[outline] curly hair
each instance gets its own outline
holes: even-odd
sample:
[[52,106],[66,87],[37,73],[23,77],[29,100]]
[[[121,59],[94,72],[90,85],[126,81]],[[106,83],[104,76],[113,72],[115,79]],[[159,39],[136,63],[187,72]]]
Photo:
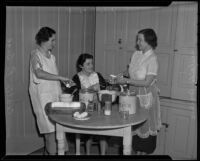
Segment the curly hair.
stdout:
[[83,69],[79,66],[83,66],[83,65],[87,58],[88,59],[93,59],[93,56],[90,54],[86,53],[82,53],[78,58],[76,64],[77,72],[79,72]]
[[52,38],[52,35],[56,33],[56,31],[48,27],[42,27],[38,32],[35,37],[36,43],[36,44],[41,45],[42,42],[44,42],[48,41],[51,36]]

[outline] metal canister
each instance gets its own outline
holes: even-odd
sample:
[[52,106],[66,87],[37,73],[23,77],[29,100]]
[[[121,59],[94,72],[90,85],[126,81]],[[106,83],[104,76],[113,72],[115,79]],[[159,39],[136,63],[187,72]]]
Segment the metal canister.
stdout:
[[135,92],[129,93],[131,92],[121,92],[119,98],[119,112],[124,111],[129,111],[129,114],[135,114],[136,112],[136,104],[137,98]]

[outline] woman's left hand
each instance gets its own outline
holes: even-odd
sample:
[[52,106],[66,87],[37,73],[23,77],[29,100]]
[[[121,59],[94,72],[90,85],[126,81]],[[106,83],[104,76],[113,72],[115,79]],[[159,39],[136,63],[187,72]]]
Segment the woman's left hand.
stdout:
[[126,84],[128,79],[126,78],[121,77],[117,77],[116,82],[116,83],[121,84]]

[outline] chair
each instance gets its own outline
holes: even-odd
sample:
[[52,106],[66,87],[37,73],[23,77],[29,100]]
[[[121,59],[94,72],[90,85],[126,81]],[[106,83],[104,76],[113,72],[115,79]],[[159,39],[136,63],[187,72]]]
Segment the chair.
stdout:
[[[76,144],[76,155],[80,155],[80,147],[83,142],[80,141],[80,134],[76,134],[75,138]],[[107,141],[103,140],[98,141],[100,142],[101,151],[101,155],[105,155],[106,151],[106,142]],[[92,144],[98,144],[98,142],[93,142],[93,139],[91,139],[91,142],[87,142],[86,145],[86,149],[87,155],[90,155],[90,149]]]

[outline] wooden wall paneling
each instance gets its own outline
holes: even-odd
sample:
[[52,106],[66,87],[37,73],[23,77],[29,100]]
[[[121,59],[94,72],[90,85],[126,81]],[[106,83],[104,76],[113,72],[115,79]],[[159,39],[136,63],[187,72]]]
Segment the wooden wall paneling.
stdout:
[[69,76],[71,77],[75,74],[77,73],[76,68],[76,62],[78,58],[78,57],[83,51],[83,32],[83,12],[81,8],[82,7],[74,7],[73,9],[72,7],[70,18],[70,51],[69,56],[70,54],[69,71]]
[[16,73],[15,62],[14,64],[16,54],[14,51],[15,47],[14,30],[13,28],[15,23],[15,20],[13,16],[15,11],[14,10],[12,7],[7,7],[6,10],[6,46],[5,65],[5,76],[4,80],[5,86],[5,103],[6,109],[5,107],[6,117],[6,138],[7,138],[11,137],[12,133],[11,131],[12,123],[12,116],[14,112],[14,82],[15,82],[13,78],[14,76],[15,71]]
[[84,17],[85,16],[84,18],[86,19],[84,19],[85,23],[84,22],[85,27],[84,36],[85,34],[84,45],[85,46],[84,49],[85,49],[84,52],[87,52],[93,55],[94,57],[95,47],[95,14],[96,16],[95,11],[95,7],[91,7],[87,9],[86,10]]
[[127,61],[128,56],[126,54],[125,49],[126,51],[125,45],[127,41],[127,32],[126,28],[127,30],[126,24],[127,26],[127,17],[128,19],[127,12],[125,11],[120,11],[120,9],[117,13],[117,19],[116,17],[117,23],[116,25],[120,27],[117,28],[119,28],[117,32],[117,39],[116,41],[118,42],[120,38],[121,39],[121,43],[122,44],[118,43],[118,47],[119,50],[117,56],[118,59],[117,63],[119,67],[119,71],[117,72],[121,72],[125,70],[128,62]]
[[104,43],[101,43],[102,39],[104,39],[105,31],[105,21],[104,16],[105,18],[105,14],[104,12],[96,11],[96,27],[95,31],[96,29],[95,36],[95,61],[96,59],[95,64],[95,70],[99,72],[104,76],[105,75],[105,71],[104,64],[99,62],[104,62],[105,60],[104,61],[104,56],[101,55],[104,55],[104,52],[100,52],[102,48],[103,50],[104,48]]
[[20,135],[23,136],[24,126],[24,121],[25,123],[24,116],[24,101],[26,101],[23,96],[24,86],[23,78],[24,74],[23,61],[23,52],[22,54],[23,48],[23,43],[22,41],[23,37],[23,33],[22,28],[23,30],[22,21],[22,8],[20,7],[16,7],[15,10],[14,16],[16,21],[15,22],[14,28],[15,30],[15,42],[16,46],[15,51],[16,53],[15,62],[16,71],[14,77],[14,97],[15,105],[13,118],[15,121],[15,125],[11,127],[16,130],[16,131],[12,133],[13,135],[20,136]]
[[139,16],[140,16],[138,11],[127,11],[128,13],[128,18],[126,24],[127,22],[126,31],[127,29],[126,36],[127,37],[126,40],[127,40],[126,44],[127,44],[126,48],[127,52],[132,52],[132,54],[135,50],[136,40],[137,32],[138,32],[140,28],[139,27]]
[[149,28],[151,28],[155,29],[156,25],[156,20],[155,22],[156,14],[156,13],[154,9],[151,9],[147,10],[142,10],[138,11],[140,12],[140,29]]
[[69,57],[68,57],[70,53],[69,51],[70,37],[69,29],[70,29],[69,19],[70,13],[69,14],[70,10],[69,7],[67,8],[59,8],[59,25],[58,23],[59,29],[59,44],[57,44],[59,49],[59,59],[57,63],[57,64],[59,71],[60,75],[68,77],[69,73],[69,66],[68,68],[69,62]]
[[[6,49],[6,55],[5,84],[5,88],[6,96],[5,94],[6,104],[6,153],[9,154],[16,154],[14,153],[23,154],[29,152],[35,148],[38,148],[38,146],[41,146],[41,141],[36,134],[37,134],[36,129],[34,122],[35,122],[33,115],[31,112],[31,107],[29,103],[28,89],[29,71],[29,51],[27,54],[26,52],[31,49],[31,42],[29,42],[31,33],[27,33],[26,23],[28,12],[26,16],[26,9],[22,7],[8,7],[7,10],[7,26],[10,26],[7,28],[6,41],[7,45]],[[30,140],[38,144],[34,147],[36,145],[30,144]],[[29,146],[23,146],[19,149],[19,145],[24,145],[26,144]],[[25,139],[29,135],[29,139]],[[9,80],[13,80],[10,83]],[[30,18],[28,22],[30,23]]]
[[24,128],[25,134],[26,136],[30,136],[34,134],[37,130],[34,113],[32,109],[31,102],[29,101],[30,99],[28,92],[29,86],[29,72],[30,54],[33,49],[35,49],[35,36],[38,31],[37,31],[39,23],[38,18],[38,9],[34,7],[24,7],[22,8],[23,22],[23,51],[23,55],[22,55],[24,62],[23,61],[24,67],[24,80],[25,84],[24,88],[24,100],[26,100],[24,107],[25,108],[24,110],[25,116],[24,120],[28,120],[29,121],[24,121]]

